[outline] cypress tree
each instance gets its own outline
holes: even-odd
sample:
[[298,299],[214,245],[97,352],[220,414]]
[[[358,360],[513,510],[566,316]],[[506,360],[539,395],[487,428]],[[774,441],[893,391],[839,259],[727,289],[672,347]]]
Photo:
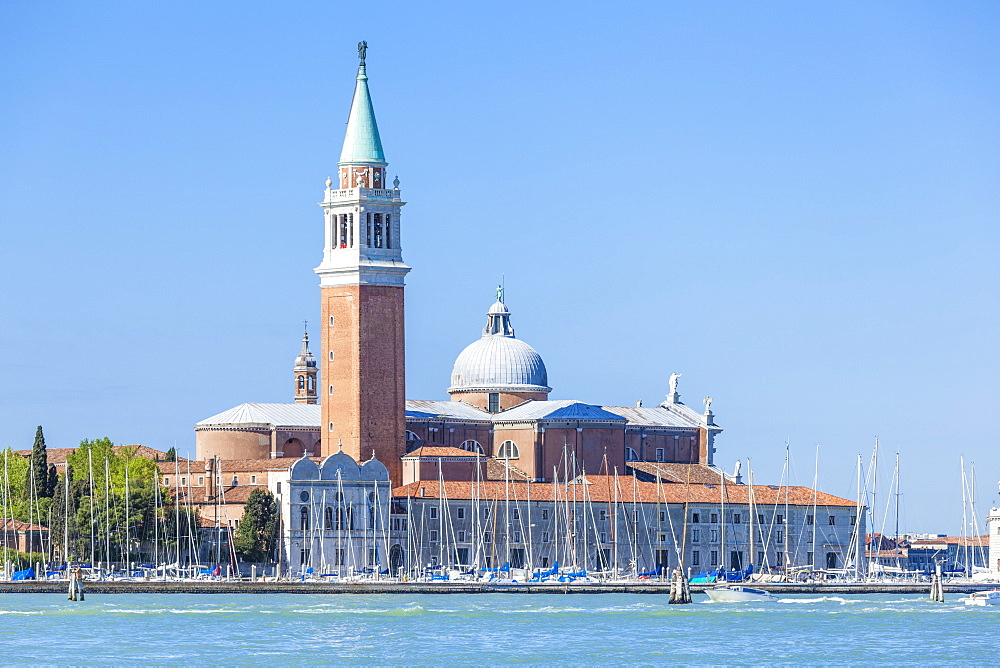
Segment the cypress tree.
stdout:
[[28,468],[25,479],[24,495],[27,500],[31,498],[33,488],[38,497],[51,497],[53,487],[49,484],[49,471],[46,446],[42,426],[37,426],[36,433]]
[[55,465],[51,464],[48,467],[48,476],[45,496],[52,498],[59,486],[59,480],[57,471]]
[[177,461],[177,455],[175,447],[172,446],[169,450],[165,453],[163,461],[168,462],[172,462]]

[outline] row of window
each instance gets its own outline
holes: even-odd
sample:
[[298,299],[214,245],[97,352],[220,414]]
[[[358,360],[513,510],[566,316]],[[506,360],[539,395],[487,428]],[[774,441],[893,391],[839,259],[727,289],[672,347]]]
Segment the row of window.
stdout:
[[[625,452],[625,457],[626,461],[642,461],[638,454],[632,447],[626,447]],[[666,448],[655,448],[655,461],[660,462],[666,462]],[[692,445],[694,445],[697,441],[697,437],[689,437]],[[678,440],[682,437],[675,434],[674,439]]]
[[[692,514],[691,523],[696,524],[701,523],[702,514],[697,512]],[[742,515],[739,513],[733,513],[731,522],[734,524],[738,524],[742,523]],[[769,524],[766,514],[758,514],[757,517],[758,524]],[[774,516],[774,524],[785,524],[785,519],[784,515],[778,514]],[[719,513],[711,513],[709,522],[714,524],[719,522]],[[806,525],[814,525],[814,515],[808,514],[806,517]],[[836,525],[836,517],[833,515],[828,515],[828,525],[832,526]],[[850,516],[850,525],[856,525],[856,516]]]
[[[174,479],[179,482],[178,487],[187,487],[188,479],[186,476],[180,476]],[[234,474],[231,479],[231,486],[240,486],[239,476]],[[205,476],[197,476],[197,486],[201,487],[205,485]],[[170,488],[171,476],[164,476],[162,485]],[[253,485],[257,484],[257,475],[251,474],[249,477],[249,484]],[[216,476],[216,486],[222,486],[222,476]]]
[[[342,531],[354,529],[354,515],[352,506],[348,505],[324,507],[322,528],[325,530]],[[301,507],[299,529],[303,531],[309,531],[311,527],[311,513],[309,507]],[[374,522],[376,511],[375,506],[369,506],[369,521]]]
[[[498,450],[497,459],[519,459],[519,448],[513,440],[505,440]],[[483,446],[475,440],[466,440],[459,447],[465,450],[485,454]],[[625,461],[640,461],[638,454],[633,448],[625,447]],[[656,448],[656,462],[666,462],[666,450],[662,448]],[[412,442],[422,440],[414,431],[406,430],[406,442]],[[499,403],[496,408],[491,405],[490,412],[499,412]],[[329,385],[329,394],[334,395],[333,386]],[[329,355],[332,362],[333,358],[332,350]],[[332,327],[333,323],[333,316],[330,316]]]

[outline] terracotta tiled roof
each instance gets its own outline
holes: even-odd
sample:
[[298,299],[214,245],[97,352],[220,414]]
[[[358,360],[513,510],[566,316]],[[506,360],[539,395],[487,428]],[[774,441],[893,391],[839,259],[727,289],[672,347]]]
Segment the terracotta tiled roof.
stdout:
[[[230,475],[234,473],[251,473],[288,470],[299,458],[295,457],[284,457],[282,458],[254,459],[231,460],[223,459],[220,463],[222,476]],[[205,461],[191,461],[190,475],[205,475]],[[159,462],[160,472],[166,475],[175,473],[173,462]],[[188,474],[186,462],[179,467],[178,473],[183,476]],[[312,457],[312,461],[318,464],[322,462],[322,458]]]
[[[142,445],[135,444],[133,445],[113,445],[112,449],[115,453],[120,454],[126,450],[134,450],[136,455],[142,457],[156,461],[166,456],[166,452]],[[64,464],[68,456],[76,451],[79,448],[46,448],[47,460],[49,464]],[[31,448],[24,450],[16,450],[15,452],[25,458],[29,457],[32,452]],[[187,461],[182,458],[178,457],[178,461]]]
[[48,531],[48,527],[41,526],[10,518],[3,519],[0,519],[0,530],[29,531]]
[[954,544],[959,546],[982,547],[988,547],[990,539],[989,534],[980,536],[958,537],[944,537],[932,539],[911,540],[910,545],[914,548],[926,548],[944,544]]
[[907,559],[908,555],[908,550],[904,548],[897,550],[889,549],[876,551],[866,550],[866,557],[869,559],[893,559],[898,558],[903,559]]
[[223,488],[221,496],[217,494],[209,494],[209,490],[204,487],[191,488],[191,490],[170,488],[170,492],[176,494],[176,497],[181,503],[199,505],[220,503],[227,504],[237,504],[246,503],[250,493],[257,489],[267,489],[267,485],[237,485]]
[[425,445],[403,455],[403,458],[432,457],[457,457],[476,458],[483,457],[484,455],[454,447],[435,445]]
[[[586,475],[586,483],[536,483],[529,486],[532,500],[547,501],[573,499],[580,501],[609,502],[615,499],[627,503],[633,499],[645,503],[693,503],[716,504],[720,502],[722,491],[721,485],[691,484],[659,484],[637,480],[630,477],[617,477],[618,490],[615,492],[615,478],[611,476],[596,476]],[[448,481],[443,482],[445,495],[450,499],[504,499],[509,488],[511,499],[526,500],[528,495],[528,482],[489,480],[480,482]],[[814,502],[814,490],[803,487],[753,486],[754,502],[761,505],[785,504],[799,506],[812,506]],[[439,498],[441,482],[436,481],[418,481],[393,489],[393,497]],[[751,488],[747,485],[726,484],[725,489],[725,502],[735,504],[748,504]],[[824,507],[854,507],[856,502],[817,491],[815,504]]]
[[526,481],[530,480],[530,476],[516,467],[507,460],[500,460],[493,458],[487,459],[486,476],[488,480],[493,480],[500,481],[509,479],[516,481]]
[[[634,469],[640,474],[640,478],[644,478],[648,480],[655,480],[658,476],[663,482],[680,483],[697,483],[720,484],[720,470],[703,464],[635,461],[626,462],[626,467]],[[733,482],[733,477],[727,474],[723,474],[728,482]]]

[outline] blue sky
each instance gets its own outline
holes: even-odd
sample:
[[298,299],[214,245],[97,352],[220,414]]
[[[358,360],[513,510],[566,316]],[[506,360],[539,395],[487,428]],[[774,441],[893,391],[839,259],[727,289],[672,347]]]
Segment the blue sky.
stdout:
[[749,456],[758,481],[778,482],[789,440],[793,483],[812,484],[814,445],[821,444],[820,487],[853,498],[855,458],[881,439],[887,481],[893,452],[900,451],[904,529],[961,532],[960,454],[977,462],[980,507],[995,503],[1000,461],[997,445],[1000,201],[1000,5],[994,2],[776,2],[512,3],[386,3],[367,9],[354,3],[45,2],[0,4],[0,189],[3,241],[0,252],[0,445],[30,447],[35,425],[44,424],[51,447],[97,437],[193,452],[193,423],[244,401],[288,401],[302,320],[318,321],[322,181],[334,173],[353,87],[357,40],[368,40],[370,84],[387,156],[405,194],[403,255],[413,268],[407,286],[407,385],[410,398],[446,398],[451,363],[477,335],[502,275],[517,333],[543,354],[555,398],[624,405],[662,401],[670,371],[682,373],[681,398],[694,407],[708,394],[722,426],[717,461],[726,468]]

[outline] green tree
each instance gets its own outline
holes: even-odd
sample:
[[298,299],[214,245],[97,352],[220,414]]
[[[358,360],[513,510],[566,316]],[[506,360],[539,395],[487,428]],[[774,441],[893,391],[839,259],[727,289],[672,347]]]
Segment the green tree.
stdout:
[[[70,556],[74,554],[75,539],[73,535],[74,523],[74,508],[77,504],[75,490],[72,486],[74,482],[74,472],[71,466],[67,466],[63,474],[58,475],[52,498],[53,522],[49,527],[52,544],[62,560],[67,560],[68,555],[63,554],[66,534],[69,533],[69,540]],[[66,486],[67,475],[70,482],[69,498],[67,501]],[[65,511],[69,505],[69,514]]]
[[[168,499],[159,483],[159,469],[157,463],[136,454],[136,449],[120,448],[116,451],[110,439],[83,440],[79,447],[66,458],[73,472],[71,479],[70,522],[61,521],[66,506],[53,506],[53,524],[57,527],[68,524],[71,530],[71,553],[90,556],[92,547],[95,560],[142,560],[152,555],[157,548],[153,543],[154,538],[160,539],[159,548],[163,547],[163,540],[171,535],[164,526]],[[157,499],[161,507],[157,514]]]
[[49,482],[49,471],[46,445],[42,427],[38,425],[30,459],[30,467],[26,473],[24,485],[24,498],[29,499],[33,496],[37,498],[49,498],[53,495]]
[[175,447],[172,446],[165,454],[163,461],[168,462],[173,462],[177,461],[177,453]]
[[234,546],[239,559],[252,562],[271,561],[278,536],[278,510],[275,498],[268,490],[256,489],[249,496],[238,528],[234,540]]

